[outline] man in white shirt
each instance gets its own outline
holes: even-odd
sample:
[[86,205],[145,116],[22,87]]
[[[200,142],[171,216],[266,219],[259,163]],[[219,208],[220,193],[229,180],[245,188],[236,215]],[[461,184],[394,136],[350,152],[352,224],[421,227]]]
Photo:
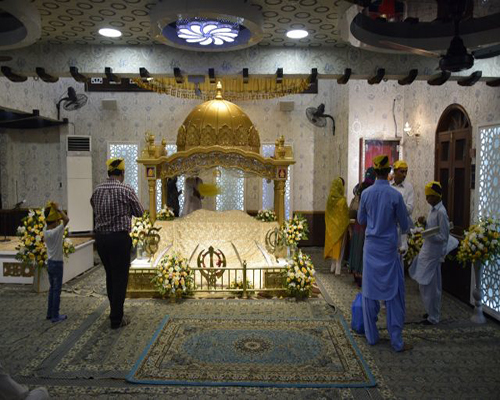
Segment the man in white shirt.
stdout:
[[[413,223],[411,217],[414,207],[414,192],[413,187],[410,183],[406,181],[408,170],[408,164],[403,160],[398,160],[393,164],[394,174],[393,180],[390,185],[401,194],[403,198],[406,208],[408,215],[408,220],[409,226],[412,227]],[[401,234],[400,237],[399,247],[401,253],[405,253],[407,250],[407,234]]]

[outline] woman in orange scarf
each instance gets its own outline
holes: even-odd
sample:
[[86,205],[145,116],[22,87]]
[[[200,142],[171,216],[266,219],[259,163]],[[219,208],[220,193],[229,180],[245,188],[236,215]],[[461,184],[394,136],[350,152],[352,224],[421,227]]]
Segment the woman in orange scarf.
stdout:
[[338,177],[332,181],[331,187],[326,206],[325,215],[325,224],[326,228],[325,235],[324,258],[332,258],[331,271],[339,275],[341,268],[341,254],[343,239],[349,223],[349,215],[346,197],[344,196],[345,190],[343,178]]

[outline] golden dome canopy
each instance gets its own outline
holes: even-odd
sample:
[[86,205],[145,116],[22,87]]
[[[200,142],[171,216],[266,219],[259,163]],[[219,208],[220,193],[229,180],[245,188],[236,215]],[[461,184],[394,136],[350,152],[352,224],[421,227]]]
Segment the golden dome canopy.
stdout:
[[177,151],[189,150],[194,147],[206,147],[216,145],[232,148],[238,148],[259,153],[260,149],[260,140],[258,132],[249,118],[240,107],[222,98],[220,81],[217,85],[217,94],[215,99],[203,103],[195,107],[187,117],[179,129],[177,137]]

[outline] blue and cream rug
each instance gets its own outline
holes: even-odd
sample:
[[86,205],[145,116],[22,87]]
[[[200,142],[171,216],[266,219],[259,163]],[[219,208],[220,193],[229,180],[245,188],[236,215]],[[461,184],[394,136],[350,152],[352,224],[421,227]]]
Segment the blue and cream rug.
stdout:
[[166,316],[127,378],[129,382],[146,384],[222,386],[312,387],[370,387],[375,385],[375,381],[351,336],[342,317],[335,317],[331,319],[286,320],[278,319],[200,318],[179,318]]

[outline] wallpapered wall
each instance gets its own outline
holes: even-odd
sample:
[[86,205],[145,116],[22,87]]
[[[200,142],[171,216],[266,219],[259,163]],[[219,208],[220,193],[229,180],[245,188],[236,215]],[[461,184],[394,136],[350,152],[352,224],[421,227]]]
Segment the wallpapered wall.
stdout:
[[[295,95],[280,100],[295,101],[295,109],[290,112],[279,111],[279,99],[236,103],[248,114],[260,133],[261,142],[273,143],[278,136],[283,134],[287,142],[293,146],[297,162],[292,171],[293,183],[292,207],[296,210],[323,210],[330,183],[334,176],[345,173],[347,169],[347,126],[348,116],[344,102],[348,88],[330,80],[321,80],[319,94]],[[78,135],[91,135],[92,141],[93,182],[94,186],[106,178],[107,142],[137,142],[143,148],[145,131],[150,129],[156,136],[158,142],[163,137],[170,143],[175,143],[178,129],[188,114],[201,101],[180,99],[152,93],[94,93],[87,93],[89,100],[85,107],[74,112],[61,111],[61,117],[67,117],[74,125],[62,129]],[[5,131],[0,136],[1,151],[0,158],[2,196],[4,207],[15,205],[15,185],[17,180],[19,195],[28,200],[26,206],[39,206],[51,197],[65,205],[64,184],[66,179],[64,138],[59,142],[58,128],[47,131]],[[55,104],[60,97],[65,94],[68,86],[74,86],[78,93],[83,92],[84,88],[71,79],[63,79],[53,85],[32,81],[14,85],[4,78],[0,78],[0,105],[24,111],[39,108],[44,116],[56,117]],[[317,128],[308,122],[304,112],[307,107],[317,107],[321,102],[326,104],[326,112],[334,116],[337,125],[336,136],[332,137],[331,120],[325,128]],[[260,209],[259,198],[262,184],[257,180],[251,180],[247,186],[247,209]],[[118,110],[103,110],[101,104],[102,99],[117,99]],[[141,201],[148,206],[147,188],[144,179],[141,185]],[[29,165],[22,163],[21,159],[31,159]],[[38,175],[34,185],[32,175]],[[38,185],[46,190],[34,190]]]
[[[472,87],[462,87],[453,82],[449,82],[436,89],[422,82],[417,82],[408,87],[404,88],[404,118],[413,126],[420,125],[420,132],[421,138],[417,141],[412,137],[404,147],[404,156],[413,167],[409,171],[408,177],[414,183],[416,200],[417,215],[424,215],[428,212],[428,208],[423,191],[423,186],[429,181],[434,179],[434,159],[435,131],[440,117],[448,105],[456,103],[462,105],[467,112],[472,124],[472,148],[476,148],[479,142],[478,135],[478,127],[500,122],[500,90],[487,86],[483,81]],[[471,192],[471,218],[474,219],[476,210],[475,201],[475,194]],[[478,160],[472,159],[473,163],[477,164]],[[479,148],[476,154],[479,155]]]
[[[359,138],[393,139],[395,135],[392,108],[395,99],[395,112],[399,136],[406,120],[415,128],[419,124],[420,139],[405,138],[401,153],[410,165],[408,179],[415,186],[416,202],[415,216],[426,214],[428,210],[422,188],[434,175],[434,138],[436,125],[443,111],[449,104],[458,103],[465,107],[473,124],[475,137],[478,126],[500,121],[500,91],[480,83],[468,88],[450,82],[440,87],[432,87],[424,82],[415,82],[407,88],[391,81],[372,86],[363,81],[355,80],[346,85],[339,85],[333,80],[320,80],[319,93],[315,95],[294,95],[281,100],[296,102],[293,112],[279,112],[279,99],[237,103],[249,116],[259,131],[262,142],[273,143],[281,133],[294,148],[296,162],[292,174],[292,209],[302,211],[323,210],[331,181],[336,176],[347,176],[348,196],[352,196],[352,189],[358,180],[359,162]],[[39,206],[50,198],[65,204],[65,133],[91,136],[93,152],[93,180],[95,185],[106,178],[105,164],[108,142],[137,142],[143,147],[144,132],[148,130],[174,144],[178,129],[186,116],[199,101],[179,99],[151,93],[87,93],[90,101],[83,109],[72,112],[62,111],[61,117],[67,117],[75,124],[61,130],[61,136],[57,128],[38,131],[3,131],[0,135],[0,182],[4,208],[12,207],[16,201],[27,198],[27,206]],[[26,111],[38,108],[45,116],[56,117],[55,104],[71,84],[79,92],[83,92],[83,86],[70,79],[63,79],[52,85],[30,79],[26,83],[14,84],[0,77],[0,106]],[[306,120],[305,111],[306,107],[316,107],[321,103],[326,103],[326,112],[332,114],[336,120],[336,136],[332,136],[330,119],[326,128],[316,128]],[[252,180],[247,183],[246,209],[259,209],[260,181]],[[102,110],[101,99],[117,99],[118,110]],[[141,199],[146,206],[148,197],[144,181],[141,187]],[[19,189],[17,199],[15,192],[15,181]]]
[[[398,136],[403,136],[403,124],[408,121],[413,128],[419,127],[420,139],[406,137],[402,142],[401,155],[409,164],[408,180],[415,188],[415,204],[414,217],[427,214],[428,208],[423,191],[424,184],[434,179],[434,155],[435,131],[440,117],[448,105],[455,103],[461,104],[469,115],[473,128],[473,149],[477,140],[477,127],[500,121],[500,91],[496,88],[490,88],[482,81],[471,87],[461,87],[455,82],[450,82],[438,87],[433,87],[424,82],[417,81],[409,86],[400,86],[395,82],[391,81],[371,86],[364,81],[349,82],[349,151],[348,196],[352,196],[352,189],[358,181],[359,161],[359,138],[390,140],[396,138],[392,112],[393,102],[396,98],[395,108]],[[473,193],[471,211],[475,210]]]

